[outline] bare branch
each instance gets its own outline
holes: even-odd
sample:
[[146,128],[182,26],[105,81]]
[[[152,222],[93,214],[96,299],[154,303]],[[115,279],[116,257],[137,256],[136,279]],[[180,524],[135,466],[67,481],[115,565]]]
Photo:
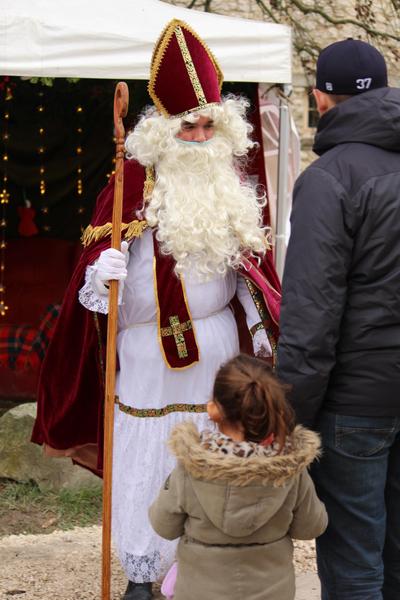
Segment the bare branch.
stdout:
[[[203,0],[202,4],[198,5],[201,6],[203,5],[203,8],[205,12],[213,12],[211,6],[212,0]],[[190,9],[196,7],[197,3],[198,0],[191,0],[191,1],[187,6],[186,8]]]
[[384,39],[392,39],[400,42],[400,36],[392,34],[388,32],[376,29],[360,21],[352,19],[336,19],[320,8],[316,7],[310,7],[304,4],[299,0],[290,0],[290,3],[295,6],[304,14],[315,14],[321,16],[326,21],[334,25],[353,25],[364,30],[367,33],[373,37],[380,37]]
[[276,18],[271,9],[268,8],[263,1],[264,0],[255,0],[256,4],[261,8],[263,12],[269,16],[275,23],[278,23],[279,22],[277,18]]
[[[331,25],[339,30],[347,25],[347,31],[351,28],[356,36],[358,31],[363,37],[371,38],[379,45],[384,47],[386,54],[396,61],[400,63],[400,52],[399,48],[400,35],[397,25],[400,15],[400,0],[383,0],[378,11],[376,0],[351,0],[345,15],[354,10],[354,18],[337,18],[331,9],[328,0],[253,0],[253,6],[257,7],[266,20],[275,23],[285,23],[293,28],[293,48],[303,67],[307,77],[314,73],[316,60],[324,43],[323,25],[328,29]],[[218,3],[213,3],[213,0],[191,0],[187,7],[210,12],[218,12]],[[377,19],[378,14],[385,19]]]

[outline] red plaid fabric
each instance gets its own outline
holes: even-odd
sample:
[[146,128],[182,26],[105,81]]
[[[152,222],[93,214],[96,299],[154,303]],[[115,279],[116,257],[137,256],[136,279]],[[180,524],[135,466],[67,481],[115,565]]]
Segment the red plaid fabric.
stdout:
[[52,304],[48,306],[43,316],[38,329],[37,334],[32,344],[32,351],[38,358],[41,363],[44,358],[46,350],[53,335],[54,329],[61,306]]
[[26,326],[6,325],[0,328],[0,365],[15,370],[38,367],[43,360],[48,345],[53,334],[54,328],[60,309],[60,305],[49,305],[46,310],[38,327]]
[[37,334],[37,329],[29,326],[23,326],[7,325],[0,328],[0,365],[9,367],[11,369],[17,369],[17,360],[19,363],[21,359],[21,355],[27,356],[31,350],[33,341]]

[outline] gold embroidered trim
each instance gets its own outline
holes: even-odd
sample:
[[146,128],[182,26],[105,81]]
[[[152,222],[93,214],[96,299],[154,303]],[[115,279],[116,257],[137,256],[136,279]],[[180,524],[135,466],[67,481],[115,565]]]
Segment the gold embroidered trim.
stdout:
[[245,282],[253,300],[257,309],[264,326],[267,336],[271,346],[272,352],[272,358],[273,368],[275,368],[277,363],[277,345],[273,331],[271,325],[272,320],[269,316],[264,295],[260,289],[250,280],[245,277]]
[[[173,19],[164,29],[160,35],[155,45],[153,52],[150,71],[150,77],[148,87],[148,91],[158,111],[162,114],[167,117],[171,116],[155,92],[155,86],[158,74],[167,49],[173,35],[177,27],[185,29],[190,32],[203,47],[211,61],[216,71],[220,91],[221,91],[223,82],[223,73],[216,59],[206,44],[188,24],[178,19]],[[174,116],[179,117],[199,109],[195,106],[194,108]],[[219,103],[206,103],[203,107],[214,105]],[[177,37],[178,44],[180,42]]]
[[[258,272],[258,274],[262,279],[264,284],[269,288],[276,294],[281,298],[281,293],[280,293],[272,286],[268,280],[262,273]],[[262,290],[254,283],[252,283],[252,284],[256,290],[258,290],[261,295],[260,297],[264,300],[264,303],[268,311],[268,303],[266,298]],[[279,323],[273,318],[271,312],[270,314],[271,318],[274,323],[279,327]],[[254,267],[251,263],[248,263],[250,268],[250,270],[255,268]]]
[[207,404],[173,404],[157,409],[153,408],[147,409],[138,409],[121,403],[118,397],[116,397],[115,402],[121,411],[132,416],[144,418],[153,417],[160,417],[175,412],[203,413],[207,412]]
[[181,27],[177,26],[175,30],[175,34],[185,65],[188,74],[190,79],[197,99],[200,107],[204,106],[207,102],[207,101],[194,64],[184,36]]
[[[173,335],[173,328],[171,327],[164,327],[160,328],[161,337],[167,337]],[[185,321],[187,322],[179,323],[180,330],[183,332],[187,331],[192,329],[192,325],[191,321]],[[174,317],[170,317],[170,319],[172,318]]]
[[[144,220],[140,221],[134,220],[128,224],[124,236],[124,240],[129,241],[136,237],[140,237],[145,229],[148,227],[147,221]],[[122,231],[124,231],[124,224],[122,224]]]
[[[156,305],[157,323],[157,335],[160,348],[163,359],[168,368],[172,370],[184,370],[190,368],[200,360],[193,361],[191,364],[181,367],[172,367],[169,363],[166,356],[162,340],[161,327],[161,314],[158,296],[157,280],[156,269],[156,259],[154,256],[153,261],[153,277],[154,293]],[[182,285],[185,302],[187,311],[190,318],[190,313],[188,305],[184,286],[182,280]],[[193,325],[192,325],[194,337],[195,337],[196,346],[198,346]]]
[[180,275],[180,277],[182,288],[185,303],[186,309],[192,324],[193,333],[194,339],[198,353],[198,360],[200,360],[200,348],[197,340],[196,331],[193,323],[193,319],[192,319],[187,296],[185,283],[182,275]]
[[180,323],[178,315],[174,315],[169,317],[170,327],[166,327],[160,328],[160,333],[162,337],[173,336],[176,344],[179,358],[186,358],[188,354],[187,348],[184,336],[185,332],[192,329],[191,321]]
[[184,333],[192,329],[192,324],[190,320],[182,323],[179,322],[179,318],[177,315],[169,316],[170,327],[164,327],[160,328],[160,333],[162,337],[166,337],[173,336],[176,344],[179,358],[186,358],[188,355],[187,347],[185,342]]
[[155,172],[154,167],[150,166],[151,167],[146,167],[146,177],[144,185],[143,193],[143,197],[145,202],[149,200],[152,194],[155,184]]
[[264,321],[268,318],[268,313],[264,304],[262,295],[261,293],[251,280],[245,277],[244,279],[247,287],[259,314],[261,320]]
[[265,330],[265,326],[264,325],[261,321],[250,327],[250,332],[253,338],[257,332],[257,331],[261,330]]
[[[112,231],[112,223],[109,222],[101,226],[97,226],[93,227],[92,225],[87,226],[81,238],[83,246],[87,247],[92,243],[111,235]],[[141,221],[135,220],[128,223],[121,223],[121,234],[124,234],[124,240],[129,241],[136,237],[140,237],[145,229],[148,227],[147,221],[143,220]]]
[[[176,115],[174,115],[174,118],[181,118],[199,110],[201,109],[198,106],[193,108],[185,111]],[[207,103],[202,106],[201,108],[203,110],[209,107],[221,105],[217,102],[210,102],[212,103]]]

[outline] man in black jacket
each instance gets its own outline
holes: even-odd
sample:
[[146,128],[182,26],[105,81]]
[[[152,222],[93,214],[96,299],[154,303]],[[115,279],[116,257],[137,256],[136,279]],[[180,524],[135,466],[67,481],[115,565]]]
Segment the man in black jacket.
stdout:
[[280,378],[292,386],[291,399],[299,421],[318,430],[322,435],[323,457],[312,471],[319,495],[326,504],[330,520],[327,532],[317,540],[317,559],[323,600],[398,600],[400,596],[400,90],[387,87],[387,73],[384,58],[375,48],[361,41],[348,39],[328,46],[320,55],[317,65],[317,82],[314,94],[321,117],[313,149],[320,156],[300,177],[296,183],[291,221],[292,229],[285,265],[278,364]]

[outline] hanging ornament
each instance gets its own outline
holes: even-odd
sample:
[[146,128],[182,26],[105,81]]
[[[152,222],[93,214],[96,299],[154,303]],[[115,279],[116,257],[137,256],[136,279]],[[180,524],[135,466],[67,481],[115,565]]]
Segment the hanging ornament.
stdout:
[[13,99],[13,88],[14,88],[16,84],[12,82],[10,77],[9,76],[5,76],[1,79],[0,84],[0,89],[4,94],[4,99],[5,101],[9,101]]
[[18,232],[21,236],[26,237],[34,236],[38,234],[38,229],[34,221],[36,211],[32,208],[31,203],[26,197],[25,190],[24,191],[24,206],[20,206],[17,208],[20,220],[18,227]]

